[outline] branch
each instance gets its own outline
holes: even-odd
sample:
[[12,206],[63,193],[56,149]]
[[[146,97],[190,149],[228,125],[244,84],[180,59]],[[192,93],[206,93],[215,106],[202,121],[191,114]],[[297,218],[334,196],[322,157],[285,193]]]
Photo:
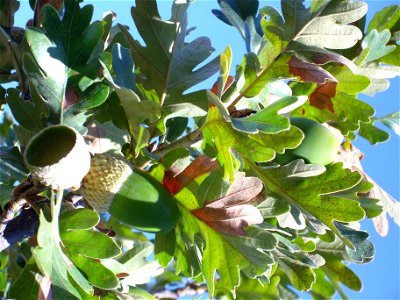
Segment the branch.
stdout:
[[162,156],[164,155],[171,150],[179,147],[184,148],[192,146],[196,142],[200,141],[201,137],[201,132],[200,128],[196,130],[171,143],[169,144],[161,144],[155,151],[151,152],[156,155]]

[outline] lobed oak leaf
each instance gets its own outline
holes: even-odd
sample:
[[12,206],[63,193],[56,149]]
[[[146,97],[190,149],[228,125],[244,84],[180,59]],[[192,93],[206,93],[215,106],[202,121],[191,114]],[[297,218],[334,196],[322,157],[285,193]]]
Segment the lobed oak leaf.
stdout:
[[245,226],[263,223],[263,218],[259,210],[254,206],[249,204],[245,204],[253,199],[262,191],[263,187],[261,180],[256,177],[238,177],[228,190],[227,194],[222,198],[212,202],[206,203],[204,207],[192,211],[192,214],[206,223],[212,228],[218,232],[236,235],[246,235]]

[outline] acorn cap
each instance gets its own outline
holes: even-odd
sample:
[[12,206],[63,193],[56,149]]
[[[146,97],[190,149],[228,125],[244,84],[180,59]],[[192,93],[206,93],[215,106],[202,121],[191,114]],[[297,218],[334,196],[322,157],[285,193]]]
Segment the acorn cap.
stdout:
[[124,182],[133,172],[132,166],[125,159],[108,154],[95,154],[91,160],[91,166],[89,172],[84,178],[79,192],[94,210],[100,213],[107,212],[113,200],[114,196],[119,190]]
[[46,128],[39,132],[31,139],[26,148],[24,155],[25,162],[27,167],[30,171],[33,178],[45,186],[49,186],[55,189],[64,189],[74,187],[79,187],[84,176],[88,173],[90,166],[90,155],[88,146],[81,135],[73,128],[63,125],[55,125]]

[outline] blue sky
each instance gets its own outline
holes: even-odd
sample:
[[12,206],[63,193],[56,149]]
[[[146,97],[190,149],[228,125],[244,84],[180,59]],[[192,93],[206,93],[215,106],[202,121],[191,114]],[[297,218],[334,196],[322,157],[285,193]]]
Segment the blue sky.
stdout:
[[[390,219],[390,231],[388,236],[383,238],[376,234],[371,221],[362,221],[362,228],[371,234],[371,239],[376,248],[376,255],[374,261],[366,265],[353,265],[349,266],[359,275],[364,284],[362,293],[356,293],[345,288],[350,299],[400,299],[399,284],[400,286],[399,271],[400,267],[399,258],[400,248],[399,229]],[[204,35],[209,36],[216,51],[215,55],[222,52],[229,44],[233,50],[234,64],[239,64],[245,51],[245,46],[239,35],[234,29],[221,22],[212,15],[211,9],[218,8],[217,0],[197,0],[189,10],[189,27],[196,26],[196,30],[190,34],[189,39]],[[365,156],[362,162],[365,171],[383,188],[397,199],[399,199],[399,153],[400,148],[399,137],[391,133],[391,139],[386,143],[373,146],[359,137],[354,144],[361,149]],[[390,89],[373,97],[361,96],[360,99],[366,101],[375,107],[377,116],[382,116],[392,112],[399,111],[400,79],[392,79]],[[105,11],[111,10],[117,13],[117,22],[126,24],[133,29],[134,25],[130,15],[130,7],[135,3],[132,1],[85,1],[85,3],[94,3],[95,9],[94,20],[100,19]],[[21,1],[21,7],[16,19],[16,25],[23,27],[32,14],[27,1]],[[399,5],[400,1],[365,1],[369,4],[368,22],[375,12],[386,6],[395,4]],[[171,0],[158,1],[161,14],[165,18],[169,18]],[[260,8],[266,5],[274,6],[279,9],[280,1],[260,1]]]

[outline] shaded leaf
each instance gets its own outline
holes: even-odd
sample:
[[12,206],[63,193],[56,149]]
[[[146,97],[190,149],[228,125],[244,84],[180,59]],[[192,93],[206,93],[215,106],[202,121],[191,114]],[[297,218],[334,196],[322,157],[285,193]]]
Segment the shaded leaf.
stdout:
[[20,2],[16,0],[6,0],[1,2],[0,7],[0,25],[6,27],[12,27],[14,24],[14,16],[16,12],[19,8],[20,6]]
[[119,282],[118,278],[114,274],[114,273],[104,266],[99,262],[93,259],[77,254],[70,256],[75,265],[86,275],[89,282],[98,288],[103,289],[114,289],[119,286]]
[[135,84],[134,65],[133,61],[131,57],[129,49],[124,48],[122,45],[117,43],[113,45],[112,51],[113,59],[113,68],[116,75],[115,82],[119,86],[135,91]]
[[34,300],[38,299],[39,291],[39,283],[40,277],[39,270],[37,266],[33,257],[31,257],[26,263],[21,273],[18,278],[14,281],[10,288],[8,292],[8,297],[19,299]]
[[[156,2],[152,1],[138,1],[136,5],[131,11],[133,19],[146,46],[142,46],[139,42],[135,41],[126,29],[121,26],[120,29],[131,45],[132,56],[136,67],[140,71],[142,75],[137,77],[137,87],[147,99],[163,104],[165,99],[171,105],[187,89],[208,78],[219,70],[219,60],[215,59],[200,68],[195,69],[199,64],[209,57],[214,49],[211,47],[209,39],[205,37],[200,37],[189,43],[185,43],[184,40],[187,30],[187,20],[186,11],[189,3],[185,2],[175,2],[173,5],[171,18],[167,21],[162,20],[159,14]],[[175,96],[168,99],[171,94]]]
[[172,259],[174,254],[176,241],[176,237],[175,232],[171,231],[172,232],[164,233],[157,233],[156,235],[154,247],[154,255],[155,257],[162,267],[166,268]]
[[17,147],[0,147],[0,183],[6,184],[7,183],[13,183],[17,180],[22,180],[27,177],[28,171],[25,166],[23,158]]

